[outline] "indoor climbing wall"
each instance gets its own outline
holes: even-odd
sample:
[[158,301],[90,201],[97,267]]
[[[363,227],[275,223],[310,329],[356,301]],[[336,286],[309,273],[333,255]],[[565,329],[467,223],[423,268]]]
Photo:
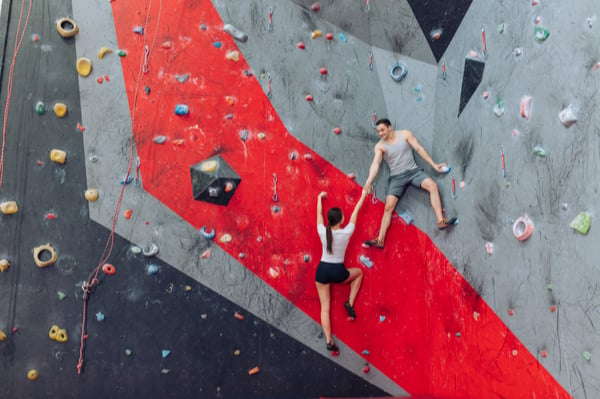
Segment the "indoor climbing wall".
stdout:
[[[597,394],[594,361],[596,310],[592,215],[597,182],[597,117],[592,114],[598,77],[598,33],[592,1],[564,10],[538,2],[489,9],[469,1],[320,1],[117,0],[109,2],[4,2],[0,16],[6,30],[1,95],[4,118],[0,190],[3,229],[0,238],[2,310],[0,317],[2,366],[12,381],[0,389],[0,397],[43,393],[129,396],[159,392],[164,396],[257,397],[427,396],[461,398],[512,397],[585,398]],[[446,214],[460,220],[451,230],[439,232],[426,193],[411,188],[399,203],[384,250],[361,248],[361,242],[377,234],[389,172],[383,167],[363,210],[347,253],[346,266],[363,268],[365,279],[356,305],[357,321],[347,321],[343,307],[348,287],[333,288],[332,330],[341,353],[332,357],[321,334],[314,274],[321,252],[315,225],[316,194],[327,190],[326,208],[338,205],[349,215],[360,194],[378,138],[373,121],[387,116],[397,129],[410,129],[437,162],[447,162],[453,170],[441,176],[418,160],[439,184]]]

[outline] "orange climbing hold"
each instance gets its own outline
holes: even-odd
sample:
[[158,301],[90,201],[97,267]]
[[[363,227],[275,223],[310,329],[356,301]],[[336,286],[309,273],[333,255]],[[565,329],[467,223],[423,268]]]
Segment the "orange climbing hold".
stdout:
[[235,312],[234,315],[235,318],[239,320],[244,320],[245,316],[238,312]]
[[124,216],[126,219],[130,219],[132,215],[132,210],[130,209],[128,209],[124,211]]
[[251,375],[257,374],[260,370],[261,369],[257,366],[253,368],[248,371],[248,374]]

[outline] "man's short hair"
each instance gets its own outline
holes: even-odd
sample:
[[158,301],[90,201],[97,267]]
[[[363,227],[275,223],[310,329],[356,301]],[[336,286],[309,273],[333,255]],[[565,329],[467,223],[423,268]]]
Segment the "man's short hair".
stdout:
[[375,126],[376,126],[380,124],[384,124],[388,127],[391,127],[392,125],[389,119],[385,118],[380,118],[375,122]]

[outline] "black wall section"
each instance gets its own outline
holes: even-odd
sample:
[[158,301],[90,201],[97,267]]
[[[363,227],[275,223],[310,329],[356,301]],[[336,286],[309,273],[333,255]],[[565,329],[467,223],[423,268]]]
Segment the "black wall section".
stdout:
[[[88,206],[83,196],[86,186],[82,135],[102,132],[80,132],[76,127],[81,116],[74,41],[61,39],[55,29],[55,20],[71,14],[71,4],[68,0],[34,1],[28,28],[17,60],[6,141],[4,182],[0,190],[0,201],[17,200],[20,211],[12,215],[0,215],[0,257],[11,261],[10,269],[0,274],[0,328],[8,334],[8,339],[0,344],[0,398],[99,398],[168,397],[279,398],[331,396],[384,396],[383,392],[251,315],[240,321],[234,317],[235,305],[169,266],[131,251],[131,244],[117,236],[110,261],[118,269],[114,277],[100,274],[101,283],[95,287],[88,304],[88,323],[83,374],[77,374],[83,301],[81,286],[99,260],[109,232],[89,219]],[[60,254],[57,263],[42,269],[34,264],[32,248],[49,242]],[[10,67],[19,13],[12,11],[6,61]],[[68,331],[68,341],[62,344],[49,339],[48,332],[54,323]],[[66,151],[68,160],[62,165],[49,161],[49,153],[54,147]],[[50,109],[56,101],[65,102],[70,110],[64,119],[57,118]],[[2,79],[1,102],[6,102],[8,76],[6,72]],[[38,99],[46,103],[47,113],[39,116],[34,108]],[[26,376],[29,369],[37,369],[41,375],[37,381],[29,381]],[[262,370],[251,377],[247,371],[257,365]],[[159,267],[156,274],[148,273],[150,263]],[[170,354],[163,359],[162,350],[170,350]],[[104,321],[97,320],[98,312],[104,314]],[[38,35],[40,41],[31,40],[34,33]],[[58,291],[67,295],[59,299]]]
[[[458,0],[454,1],[436,0],[407,0],[427,39],[435,58],[439,62],[455,34],[471,4],[473,0]],[[439,38],[435,35],[436,31],[440,33]]]
[[463,75],[458,115],[459,117],[463,110],[482,81],[485,63],[471,58],[466,58]]

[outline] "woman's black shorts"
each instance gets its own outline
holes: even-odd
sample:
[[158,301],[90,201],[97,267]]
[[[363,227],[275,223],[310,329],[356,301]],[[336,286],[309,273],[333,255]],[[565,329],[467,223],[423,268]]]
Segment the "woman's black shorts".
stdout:
[[334,283],[342,283],[349,277],[350,273],[345,267],[343,263],[330,263],[321,261],[318,266],[316,273],[316,281],[323,284]]

